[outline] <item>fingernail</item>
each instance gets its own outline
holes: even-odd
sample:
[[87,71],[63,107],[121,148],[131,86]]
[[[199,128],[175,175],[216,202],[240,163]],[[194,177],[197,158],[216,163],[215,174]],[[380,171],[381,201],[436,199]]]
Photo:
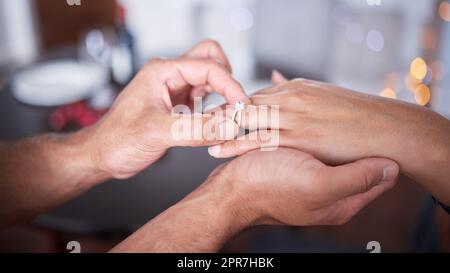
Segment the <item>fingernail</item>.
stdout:
[[394,179],[398,174],[398,167],[395,165],[388,165],[383,168],[383,177],[381,181],[382,182],[386,181],[390,181]]
[[221,145],[215,145],[217,146],[212,146],[208,148],[208,152],[211,156],[215,157],[220,155],[221,149]]

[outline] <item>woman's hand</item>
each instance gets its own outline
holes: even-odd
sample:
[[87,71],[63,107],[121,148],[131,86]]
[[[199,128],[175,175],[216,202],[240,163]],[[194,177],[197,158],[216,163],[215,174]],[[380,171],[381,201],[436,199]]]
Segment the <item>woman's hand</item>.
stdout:
[[[371,156],[390,158],[399,163],[403,172],[422,184],[442,201],[450,204],[450,187],[448,183],[450,172],[448,165],[450,161],[450,122],[445,118],[425,108],[393,100],[366,95],[323,83],[300,79],[284,83],[261,91],[252,98],[254,105],[280,105],[279,127],[273,128],[268,124],[254,118],[254,108],[249,107],[242,124],[247,128],[272,129],[279,130],[280,146],[295,148],[312,154],[323,161],[332,164],[340,164]],[[216,157],[232,157],[258,148],[265,142],[258,132],[253,132],[254,141],[241,139],[228,142],[210,149],[210,153]]]
[[203,96],[213,90],[224,96],[231,105],[240,100],[249,101],[239,83],[233,79],[229,63],[223,51],[217,43],[210,41],[205,41],[194,48],[181,58],[173,60],[157,59],[150,61],[139,73],[118,97],[111,109],[98,124],[79,133],[85,135],[87,150],[92,151],[90,154],[96,168],[116,178],[128,178],[138,173],[159,159],[165,153],[168,148],[176,146],[204,146],[220,143],[223,133],[218,131],[234,131],[235,123],[218,120],[213,137],[205,137],[205,125],[209,122],[215,122],[213,116],[204,116],[200,114],[184,115],[183,121],[189,129],[187,138],[176,138],[173,134],[174,124],[180,121],[181,117],[172,115],[171,111],[175,105],[181,104],[192,106],[193,97]]

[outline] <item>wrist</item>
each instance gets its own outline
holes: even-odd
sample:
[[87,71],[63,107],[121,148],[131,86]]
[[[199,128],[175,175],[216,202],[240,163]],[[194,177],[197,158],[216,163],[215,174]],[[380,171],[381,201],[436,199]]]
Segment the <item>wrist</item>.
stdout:
[[236,187],[231,180],[224,176],[220,175],[214,175],[214,177],[210,177],[203,185],[179,203],[182,207],[189,206],[188,211],[201,211],[202,218],[206,220],[202,226],[212,229],[206,232],[212,234],[216,237],[216,247],[211,250],[218,251],[228,240],[241,231],[256,224],[259,220],[258,215],[252,208],[248,200]]
[[448,119],[426,108],[399,102],[394,102],[382,113],[385,118],[381,124],[385,126],[378,143],[379,148],[372,151],[370,156],[378,156],[388,158],[397,162],[400,166],[401,172],[420,184],[439,199],[445,202],[449,200],[450,192],[442,178],[448,176],[448,169],[446,164],[450,159],[450,127]]
[[216,176],[207,180],[204,187],[200,187],[197,191],[193,193],[193,197],[198,196],[202,196],[206,199],[209,206],[216,208],[218,214],[223,216],[224,224],[226,226],[231,230],[239,231],[255,224],[258,220],[258,215],[249,204],[247,196],[241,192],[239,188],[235,186],[233,181],[224,176]]
[[374,145],[369,145],[369,148],[364,156],[368,157],[375,156],[390,158],[401,163],[408,160],[412,157],[415,157],[417,153],[423,153],[418,150],[426,147],[419,147],[419,144],[426,140],[427,130],[428,124],[431,120],[430,114],[434,113],[425,108],[410,104],[397,101],[382,101],[382,103],[375,104],[371,116],[379,117],[367,121],[369,125],[372,129],[369,135],[365,135],[367,139],[372,139]]
[[74,133],[63,135],[51,134],[47,136],[52,144],[53,155],[58,157],[65,164],[59,164],[62,166],[62,170],[68,178],[70,176],[73,183],[80,187],[90,187],[112,178],[109,174],[101,170],[98,167],[93,158],[91,149],[88,143],[90,136],[89,130],[82,130]]
[[205,183],[187,197],[152,220],[118,246],[111,251],[114,252],[155,252],[162,253],[166,252],[189,253],[195,253],[216,252],[220,250],[227,241],[240,231],[251,225],[251,219],[247,215],[243,205],[227,182],[216,176],[214,178],[210,177]]

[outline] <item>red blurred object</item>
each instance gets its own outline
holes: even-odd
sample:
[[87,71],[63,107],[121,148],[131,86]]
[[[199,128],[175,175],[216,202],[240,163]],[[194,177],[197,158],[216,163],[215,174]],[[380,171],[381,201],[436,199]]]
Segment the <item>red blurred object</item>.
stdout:
[[126,10],[124,6],[120,4],[117,4],[116,9],[116,24],[120,26],[124,26],[126,22]]
[[62,131],[70,125],[74,125],[80,128],[84,128],[94,124],[107,112],[107,109],[103,110],[95,110],[91,108],[87,102],[79,102],[69,105],[63,106],[54,111],[50,116],[49,122],[52,129],[58,131]]

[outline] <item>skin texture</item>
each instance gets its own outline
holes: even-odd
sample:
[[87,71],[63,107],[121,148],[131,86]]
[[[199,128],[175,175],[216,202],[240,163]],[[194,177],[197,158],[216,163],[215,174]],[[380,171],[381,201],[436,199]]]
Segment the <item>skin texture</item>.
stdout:
[[[175,140],[172,136],[171,127],[180,118],[171,114],[172,107],[178,104],[190,105],[194,96],[205,94],[206,90],[214,90],[225,97],[229,103],[233,104],[240,100],[249,101],[239,83],[232,78],[228,62],[219,45],[210,41],[206,41],[190,51],[186,56],[176,60],[155,59],[148,63],[117,99],[106,117],[97,125],[89,129],[92,137],[90,148],[95,164],[102,170],[111,174],[116,178],[127,178],[133,176],[155,162],[164,155],[168,148],[176,146],[190,146],[195,147],[211,145],[212,143],[222,141],[209,141],[203,137],[202,126],[192,127],[191,138],[187,140]],[[200,115],[192,115],[190,120],[193,124],[196,120],[205,124],[213,118]],[[235,126],[229,122],[229,126]]]
[[[230,105],[240,100],[250,103],[239,84],[232,77],[228,61],[217,43],[206,41],[193,49],[180,59],[172,60],[157,59],[150,62],[123,91],[105,117],[96,125],[73,134],[63,135],[45,135],[12,143],[0,143],[0,227],[21,222],[73,199],[92,187],[111,178],[128,178],[138,173],[159,159],[172,146],[207,146],[223,143],[223,140],[208,140],[203,138],[203,128],[193,130],[188,133],[201,138],[185,140],[172,139],[171,126],[180,119],[171,114],[172,106],[181,103],[191,105],[193,96],[201,96],[213,90],[225,96]],[[328,167],[310,155],[297,150],[281,149],[274,153],[251,152],[217,169],[199,189],[143,227],[113,251],[120,252],[185,252],[216,251],[232,236],[246,227],[264,224],[309,225],[341,224],[348,220],[363,207],[384,192],[394,186],[399,167],[394,161],[378,158],[366,159],[338,167]],[[208,122],[215,116],[191,115],[187,119]]]
[[[280,75],[274,75],[278,85],[261,91],[252,98],[253,105],[280,105],[280,127],[274,128],[250,118],[252,107],[248,108],[242,126],[262,129],[269,128],[280,132],[280,146],[298,149],[310,153],[324,162],[331,164],[341,164],[368,157],[378,157],[389,158],[399,163],[402,172],[418,182],[443,203],[450,204],[450,169],[447,165],[450,161],[450,122],[445,118],[425,108],[389,99],[371,96],[323,83],[301,79],[284,82]],[[246,141],[241,139],[210,148],[210,155],[220,158],[232,157],[259,148],[265,141],[258,131],[252,133],[254,138]]]
[[[208,146],[222,141],[203,139],[202,126],[192,129],[191,135],[200,137],[176,141],[171,136],[171,125],[180,118],[171,114],[172,105],[180,103],[191,104],[193,96],[201,96],[213,89],[225,96],[230,104],[240,100],[248,100],[240,85],[232,77],[228,60],[219,45],[215,42],[207,40],[196,46],[181,58],[174,60],[154,60],[145,66],[121,94],[105,117],[97,124],[73,134],[64,135],[48,134],[12,143],[0,143],[0,227],[22,222],[62,204],[78,196],[90,188],[111,178],[121,179],[131,177],[152,164],[162,156],[168,148],[176,146]],[[198,115],[187,116],[187,120],[211,121],[214,117]]]
[[108,174],[97,170],[87,156],[90,151],[83,145],[85,134],[81,133],[68,136],[48,134],[8,144],[4,143],[0,144],[0,228],[30,220],[36,215],[50,210],[78,196],[93,186],[109,178]]
[[365,159],[339,167],[329,167],[307,154],[297,150],[281,148],[276,153],[255,151],[247,154],[217,168],[202,186],[183,200],[151,221],[115,248],[111,252],[216,252],[234,235],[245,228],[256,225],[277,224],[296,226],[323,225],[338,225],[346,222],[366,205],[395,185],[399,170],[398,164],[390,160],[378,158]]

